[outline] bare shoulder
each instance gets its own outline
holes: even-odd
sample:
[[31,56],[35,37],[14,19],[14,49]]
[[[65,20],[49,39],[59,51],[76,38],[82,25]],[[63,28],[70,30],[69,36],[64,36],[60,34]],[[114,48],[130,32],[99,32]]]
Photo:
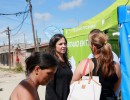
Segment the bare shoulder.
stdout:
[[88,62],[87,69],[86,68],[86,73],[87,75],[89,71],[88,70],[89,70],[89,66],[92,62],[91,59],[87,58],[83,60],[79,63],[77,70],[80,70],[81,74],[82,74],[83,71],[85,66],[86,66],[87,60]]
[[87,58],[85,59],[84,59],[78,64],[83,64],[89,59]]
[[[24,87],[19,84],[18,84],[11,94],[10,98],[12,99],[10,100],[19,100],[24,99],[20,97],[24,97],[26,96],[24,95],[28,93]],[[21,91],[22,91],[22,92],[21,93]]]
[[18,96],[16,95],[18,95],[18,91],[19,85],[16,86],[16,87],[12,92],[10,96],[10,99],[13,100],[18,100]]
[[88,59],[84,59],[78,64],[77,68],[79,69],[83,69],[85,65],[87,60],[89,59],[87,58]]
[[[30,89],[25,87],[21,85],[19,87],[19,98],[22,98],[22,100],[34,100],[34,96],[33,98],[34,94],[33,89]],[[22,92],[21,93],[21,91],[22,91]],[[23,97],[24,97],[24,98],[23,99]]]
[[87,58],[83,60],[79,63],[79,65],[84,67],[87,61],[88,61],[88,62],[93,64],[93,61],[91,59]]
[[[26,84],[26,82],[22,82],[24,81],[20,82],[14,90],[11,95],[11,100],[33,100],[34,98],[33,97],[33,93],[31,89],[27,88],[25,84]],[[22,84],[21,85],[21,83],[22,83]],[[23,83],[24,83],[24,84],[23,85]]]

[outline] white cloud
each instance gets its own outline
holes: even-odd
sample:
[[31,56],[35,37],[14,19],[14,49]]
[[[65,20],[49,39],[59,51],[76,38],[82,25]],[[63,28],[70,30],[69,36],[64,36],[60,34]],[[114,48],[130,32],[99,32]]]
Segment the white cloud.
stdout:
[[73,1],[67,2],[65,4],[65,2],[60,5],[59,8],[60,10],[64,10],[71,9],[75,7],[78,7],[82,4],[83,0],[71,0]]
[[40,21],[40,20],[47,21],[51,19],[52,17],[53,16],[49,13],[35,13],[34,15],[36,19]]

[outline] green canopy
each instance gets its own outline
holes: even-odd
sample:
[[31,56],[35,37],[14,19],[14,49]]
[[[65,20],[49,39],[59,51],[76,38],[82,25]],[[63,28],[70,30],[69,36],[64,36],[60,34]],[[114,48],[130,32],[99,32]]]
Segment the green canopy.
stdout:
[[97,15],[91,19],[84,22],[78,26],[74,28],[70,29],[64,29],[63,34],[64,32],[65,37],[66,37],[68,42],[69,56],[71,62],[73,66],[77,66],[78,63],[85,58],[89,57],[88,56],[91,52],[88,42],[88,35],[91,30],[95,28],[97,28],[103,31],[105,30],[109,30],[107,31],[109,32],[113,32],[110,30],[107,29],[109,29],[113,27],[115,27],[112,29],[115,29],[115,33],[117,31],[118,27],[117,28],[118,24],[117,13],[117,8],[118,6],[127,4],[128,1],[126,0],[116,0],[114,3],[102,12]]

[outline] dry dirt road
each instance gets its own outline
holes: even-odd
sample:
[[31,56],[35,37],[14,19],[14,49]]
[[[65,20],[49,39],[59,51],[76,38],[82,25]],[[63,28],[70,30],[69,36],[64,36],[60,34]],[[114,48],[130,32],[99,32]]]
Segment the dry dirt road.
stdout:
[[[10,95],[13,90],[20,81],[25,78],[25,74],[23,73],[16,73],[8,71],[4,71],[0,70],[0,100],[9,100]],[[40,100],[46,100],[44,99],[45,95],[45,86],[40,86],[38,90],[39,96],[40,96]]]

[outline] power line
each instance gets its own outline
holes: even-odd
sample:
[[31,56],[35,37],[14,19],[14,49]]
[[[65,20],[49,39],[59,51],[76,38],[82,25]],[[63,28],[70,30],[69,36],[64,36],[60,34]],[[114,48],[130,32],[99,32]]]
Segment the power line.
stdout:
[[[22,22],[17,26],[13,29],[11,30],[14,30],[18,28],[19,26],[21,28],[23,24],[23,23],[27,17],[29,12],[28,12],[26,16],[25,17],[25,13],[24,13]],[[25,9],[25,12],[26,10],[28,6],[28,4]]]
[[[22,22],[16,19],[11,18],[6,16],[4,16],[4,18],[17,22]],[[30,25],[30,23],[23,22],[26,23],[24,24]],[[2,17],[3,17],[3,16],[2,15]]]
[[[16,36],[14,35],[18,34],[22,27],[24,22],[28,15],[28,13],[25,18],[24,18],[22,22],[17,28],[20,27],[18,31],[14,34],[11,36]],[[15,27],[15,29],[16,29],[16,28]]]
[[28,15],[28,14],[24,17],[26,18],[23,18],[22,22],[17,26],[16,27],[12,29],[12,31],[18,28],[19,26],[21,30],[21,27],[22,29],[23,24],[26,19]]
[[16,15],[16,16],[27,13],[29,12],[29,8],[27,11],[22,12],[12,13],[8,14],[0,13],[0,15]]
[[[23,19],[22,22],[17,26],[11,30],[14,30],[17,29],[18,27],[20,27],[18,30],[14,35],[18,34],[18,33],[21,29],[23,25],[24,22],[27,17],[29,12],[29,10],[26,9],[28,8],[29,5],[27,5],[24,12],[13,13],[13,14],[2,14],[2,15],[16,15],[17,16],[17,14],[24,14],[23,16]],[[26,13],[28,14],[25,16]],[[18,20],[15,20],[15,21],[18,21]],[[12,20],[11,18],[9,18],[10,19]],[[1,13],[0,13],[1,14]],[[8,17],[7,18],[8,18]],[[14,19],[13,19],[14,20]]]
[[28,9],[28,12],[26,11],[28,6],[28,4],[25,9],[25,12],[27,12],[27,15],[25,16],[26,13],[22,13],[25,15],[23,15],[23,19],[21,23],[13,29],[11,29],[11,31],[17,29],[19,27],[20,27],[16,33],[11,36],[16,36],[14,35],[18,34],[22,27],[24,22],[28,15],[29,11]]
[[23,17],[23,21],[15,28],[11,30],[14,30],[19,27],[20,27],[17,32],[13,35],[11,36],[16,36],[14,35],[18,34],[22,27],[24,22],[25,21],[27,17],[29,12],[28,12],[26,16],[25,15],[24,13]]

